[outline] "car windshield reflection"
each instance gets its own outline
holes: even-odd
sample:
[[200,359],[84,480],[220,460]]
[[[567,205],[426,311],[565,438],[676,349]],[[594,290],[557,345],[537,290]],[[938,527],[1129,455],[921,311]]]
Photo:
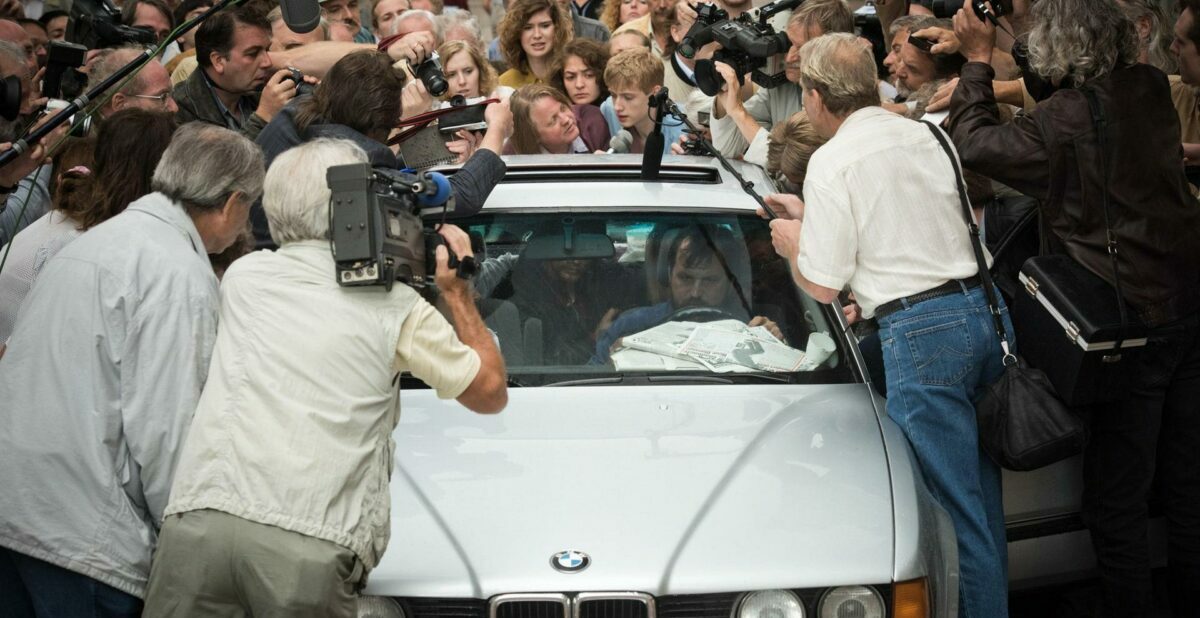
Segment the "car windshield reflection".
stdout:
[[768,223],[753,215],[513,213],[479,216],[461,224],[485,250],[476,284],[479,308],[488,327],[496,334],[514,386],[683,382],[708,383],[838,382],[851,380],[829,311],[793,285],[787,263],[773,251]]

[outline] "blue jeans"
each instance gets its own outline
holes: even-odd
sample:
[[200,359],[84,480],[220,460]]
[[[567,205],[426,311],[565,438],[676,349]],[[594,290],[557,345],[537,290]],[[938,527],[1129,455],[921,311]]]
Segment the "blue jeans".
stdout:
[[[907,436],[933,497],[951,516],[957,533],[960,573],[959,616],[964,618],[1007,617],[1007,552],[999,467],[980,449],[973,401],[982,388],[997,380],[1003,372],[1002,352],[982,287],[977,288],[917,303],[879,319],[887,387],[887,414]],[[1007,328],[1012,333],[1006,308],[1001,305]]]
[[0,615],[15,618],[40,618],[85,616],[103,618],[136,618],[142,614],[142,600],[89,577],[26,555],[0,547]]

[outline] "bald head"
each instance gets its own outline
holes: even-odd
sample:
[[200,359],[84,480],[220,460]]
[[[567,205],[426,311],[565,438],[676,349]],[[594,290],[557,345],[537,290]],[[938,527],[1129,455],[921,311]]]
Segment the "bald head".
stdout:
[[11,42],[22,48],[26,56],[25,64],[30,76],[34,75],[38,69],[35,46],[33,40],[25,29],[19,24],[10,20],[0,20],[0,40]]
[[[163,65],[156,59],[143,66],[132,80],[113,95],[101,110],[101,115],[107,116],[122,109],[133,107],[156,111],[176,111],[175,103],[170,95],[171,89],[170,77]],[[89,70],[89,88],[93,87],[109,77],[142,53],[143,49],[131,47],[104,50],[93,61]]]

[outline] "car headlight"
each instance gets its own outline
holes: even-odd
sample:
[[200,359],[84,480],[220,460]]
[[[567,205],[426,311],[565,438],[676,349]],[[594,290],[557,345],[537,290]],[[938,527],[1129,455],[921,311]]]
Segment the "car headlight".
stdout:
[[358,607],[357,614],[358,618],[406,618],[405,612],[398,602],[390,598],[378,596],[361,596],[358,601]]
[[819,603],[819,618],[885,618],[885,608],[883,600],[877,592],[872,588],[864,586],[846,586],[831,589],[826,592]]
[[747,593],[740,602],[737,613],[737,618],[805,618],[804,606],[795,594],[787,590],[767,590]]

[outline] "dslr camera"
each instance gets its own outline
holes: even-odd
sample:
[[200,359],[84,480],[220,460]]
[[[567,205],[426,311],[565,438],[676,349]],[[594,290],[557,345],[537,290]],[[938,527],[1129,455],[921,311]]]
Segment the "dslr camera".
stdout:
[[764,88],[773,88],[787,82],[784,71],[769,73],[764,70],[770,58],[787,52],[791,44],[785,32],[778,32],[767,22],[773,15],[800,6],[803,0],[778,0],[759,8],[756,19],[749,11],[734,19],[729,18],[728,12],[713,4],[702,4],[697,7],[698,18],[681,41],[678,50],[685,57],[693,59],[700,48],[712,42],[718,42],[722,48],[714,54],[712,61],[701,60],[696,63],[695,72],[698,86],[707,96],[717,96],[725,81],[715,69],[715,62],[723,62],[731,66],[739,77],[750,73],[753,81]]
[[[332,194],[330,206],[330,233],[337,283],[345,287],[381,285],[390,290],[396,280],[420,289],[432,282],[436,264],[434,250],[445,241],[421,219],[422,210],[440,213],[453,208],[449,203],[451,190],[447,178],[437,172],[416,174],[373,168],[368,162],[330,167],[327,171],[327,182]],[[449,264],[462,279],[475,275],[476,263],[470,255],[460,261],[451,251]]]
[[1012,0],[993,0],[992,5],[996,11],[991,11],[986,0],[932,0],[929,7],[937,18],[946,18],[953,17],[968,1],[976,15],[981,21],[993,21],[1002,16],[1013,13]]
[[434,51],[427,59],[412,68],[413,74],[422,81],[427,91],[434,97],[439,97],[445,94],[448,89],[448,82],[446,81],[439,55]]

